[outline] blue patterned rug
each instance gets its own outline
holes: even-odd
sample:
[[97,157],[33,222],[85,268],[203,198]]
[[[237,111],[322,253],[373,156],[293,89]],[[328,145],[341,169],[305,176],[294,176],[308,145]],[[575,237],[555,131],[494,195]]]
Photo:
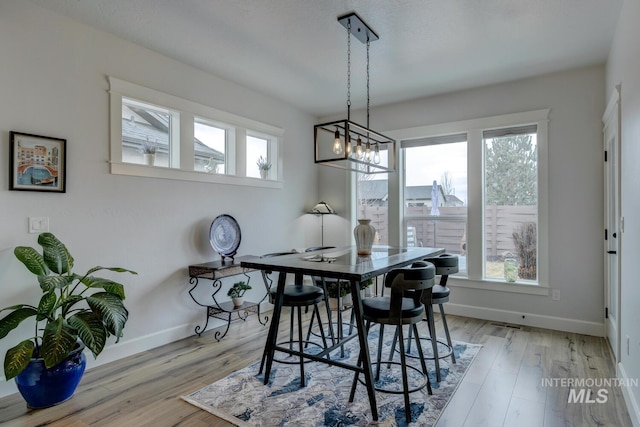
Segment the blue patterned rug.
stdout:
[[[300,373],[298,365],[279,363],[273,363],[271,382],[267,385],[263,384],[264,376],[258,373],[259,361],[191,394],[182,399],[235,425],[268,427],[283,426],[299,427],[304,426],[406,426],[403,395],[376,392],[379,420],[373,422],[365,386],[359,383],[353,404],[348,402],[353,372],[319,363],[305,363],[306,387],[300,389]],[[426,361],[434,395],[429,395],[426,387],[410,395],[413,421],[410,426],[431,426],[435,424],[482,346],[454,341],[456,364],[452,364],[449,358],[440,359],[441,383],[436,382],[433,360]],[[390,370],[383,363],[380,380],[375,385],[393,389],[402,387],[399,367],[392,364]],[[332,358],[353,362],[357,359],[358,345],[356,338],[345,345],[344,357],[338,350],[332,354]],[[378,326],[369,332],[369,345],[374,362],[378,339]],[[388,358],[393,335],[386,332],[392,328],[386,327],[382,360]],[[422,341],[426,356],[431,345],[426,341]],[[415,386],[417,377],[411,369],[409,374]],[[419,367],[417,359],[410,359],[412,365]],[[276,358],[282,360],[284,355],[276,353]],[[399,361],[399,354],[395,353],[394,361]]]

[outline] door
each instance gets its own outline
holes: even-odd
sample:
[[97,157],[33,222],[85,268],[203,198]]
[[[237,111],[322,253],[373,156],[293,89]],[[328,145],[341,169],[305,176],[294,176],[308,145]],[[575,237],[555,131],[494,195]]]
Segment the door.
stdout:
[[604,135],[605,163],[604,171],[605,183],[604,205],[605,229],[604,254],[605,278],[605,317],[606,335],[609,341],[616,362],[620,361],[620,260],[621,239],[620,214],[620,133],[621,129],[620,116],[620,86],[618,85],[615,92],[610,101],[603,117],[604,127],[603,131]]

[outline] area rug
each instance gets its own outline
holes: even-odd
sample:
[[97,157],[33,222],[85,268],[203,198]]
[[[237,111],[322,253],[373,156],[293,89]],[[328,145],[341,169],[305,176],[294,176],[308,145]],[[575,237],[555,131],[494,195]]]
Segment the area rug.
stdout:
[[[373,422],[366,389],[363,383],[358,384],[354,401],[349,404],[348,399],[354,373],[341,368],[313,362],[305,364],[306,387],[300,389],[300,370],[297,364],[273,363],[270,384],[263,385],[264,375],[259,373],[259,361],[187,396],[181,396],[184,400],[237,426],[281,427],[322,426],[431,426],[435,424],[482,346],[454,341],[454,350],[457,364],[452,364],[450,358],[440,359],[441,381],[437,383],[433,361],[427,361],[433,394],[429,395],[426,387],[410,394],[412,418],[412,424],[406,424],[403,394],[376,392],[379,420]],[[380,380],[375,385],[390,389],[401,389],[402,385],[399,366],[382,363]],[[332,358],[352,363],[357,359],[358,345],[357,338],[345,345],[343,354],[339,349],[332,354]],[[375,362],[378,339],[378,330],[376,326],[369,334],[369,347]],[[388,359],[393,336],[388,334],[385,328],[383,361]],[[410,370],[409,375],[414,386],[418,385],[421,377],[414,370]],[[409,358],[411,365],[419,367],[418,360]],[[430,344],[423,342],[426,356]],[[399,355],[396,351],[393,360],[399,361]],[[280,353],[275,354],[279,360],[285,359]],[[416,354],[414,345],[410,354]]]

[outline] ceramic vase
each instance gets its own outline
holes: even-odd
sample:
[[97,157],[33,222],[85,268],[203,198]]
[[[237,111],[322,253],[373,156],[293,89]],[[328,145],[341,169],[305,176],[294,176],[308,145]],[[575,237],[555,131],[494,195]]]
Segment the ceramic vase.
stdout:
[[371,255],[372,248],[376,230],[370,223],[371,219],[358,219],[359,224],[354,228],[354,235],[356,243],[357,253],[359,255]]
[[261,179],[267,179],[268,174],[268,170],[260,169],[260,173]]
[[232,301],[234,305],[234,308],[237,308],[242,306],[244,302],[244,297],[234,297],[233,296]]
[[149,166],[153,166],[154,164],[155,158],[155,154],[145,153],[144,155],[143,153],[145,164]]
[[512,258],[507,258],[504,262],[504,277],[506,281],[512,283],[517,281],[518,275],[518,263],[516,259]]
[[341,303],[342,307],[351,307],[353,304],[352,295],[349,293],[341,298]]

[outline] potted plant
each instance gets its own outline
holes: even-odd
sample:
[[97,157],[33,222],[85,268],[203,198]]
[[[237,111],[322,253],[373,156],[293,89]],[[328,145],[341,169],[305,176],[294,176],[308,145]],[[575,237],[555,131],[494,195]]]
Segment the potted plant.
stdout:
[[128,318],[128,312],[123,303],[125,297],[124,286],[109,279],[92,276],[98,271],[104,271],[138,273],[122,268],[93,267],[82,275],[73,273],[74,260],[64,244],[51,233],[39,234],[38,243],[42,248],[42,255],[31,247],[20,246],[15,248],[14,254],[37,279],[43,295],[37,304],[18,304],[1,309],[0,313],[8,311],[0,320],[0,339],[4,338],[25,320],[34,318],[34,335],[6,351],[4,362],[4,372],[7,380],[14,378],[21,394],[30,408],[41,408],[55,405],[70,398],[73,394],[84,372],[86,359],[82,351],[87,347],[96,358],[102,351],[109,336],[114,335],[118,341]]
[[268,172],[271,168],[272,164],[265,158],[261,156],[260,156],[257,162],[256,163],[260,172],[260,175],[262,179],[266,179],[268,174]]
[[227,294],[230,298],[231,296],[234,306],[235,307],[240,307],[245,302],[243,297],[246,291],[252,289],[250,285],[244,281],[240,281],[233,284],[233,285],[229,290]]
[[140,146],[140,151],[142,152],[146,165],[153,166],[155,161],[155,155],[157,151],[157,146],[154,142],[150,142],[147,137],[147,141],[143,141],[141,148]]
[[370,297],[371,295],[371,290],[370,288],[374,281],[373,278],[360,282],[360,290],[363,291],[363,296],[366,297]]
[[330,309],[334,311],[338,310],[346,306],[350,306],[352,302],[350,291],[350,284],[347,282],[332,281],[327,283],[326,283]]

